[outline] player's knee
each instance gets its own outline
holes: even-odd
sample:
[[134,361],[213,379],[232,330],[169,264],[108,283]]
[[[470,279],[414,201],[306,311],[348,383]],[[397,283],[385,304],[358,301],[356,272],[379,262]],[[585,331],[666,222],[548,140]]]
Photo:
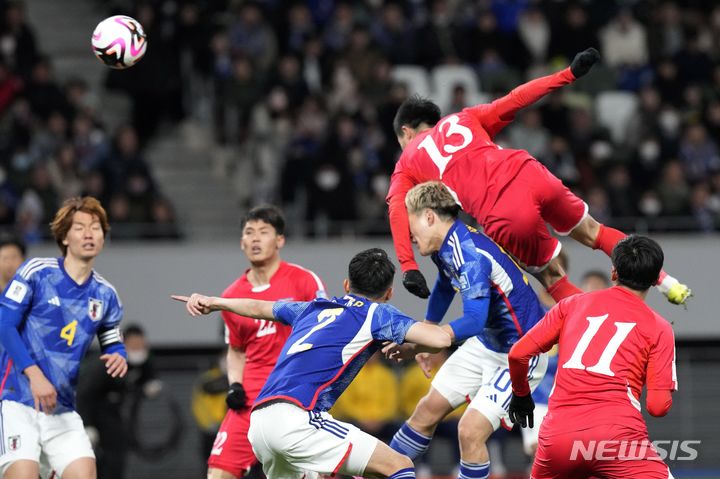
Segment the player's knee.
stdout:
[[63,472],[61,478],[64,479],[97,479],[97,476],[95,460],[90,458],[82,458],[74,461],[67,466]]
[[432,397],[429,393],[419,401],[413,414],[409,420],[411,427],[421,433],[426,434],[432,433],[437,425],[442,419],[444,416],[445,411],[438,407],[434,402]]
[[414,468],[414,463],[409,457],[399,453],[396,453],[393,458],[393,470],[394,468],[393,474],[398,471],[409,468]]
[[2,477],[5,479],[37,479],[39,475],[39,466],[37,462],[28,460],[18,460],[7,466],[5,473]]
[[480,429],[476,425],[471,423],[471,421],[463,421],[461,420],[458,425],[458,439],[461,444],[465,445],[476,444],[480,442],[484,442]]

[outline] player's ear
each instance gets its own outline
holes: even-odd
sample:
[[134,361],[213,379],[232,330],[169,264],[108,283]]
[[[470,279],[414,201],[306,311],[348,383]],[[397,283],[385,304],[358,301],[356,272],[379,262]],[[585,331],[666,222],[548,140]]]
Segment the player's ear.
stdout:
[[350,292],[350,284],[349,279],[345,278],[343,282],[343,288],[346,294]]
[[415,130],[408,126],[404,125],[401,128],[403,135],[402,139],[406,142],[410,142],[415,136]]
[[285,239],[284,235],[278,235],[276,241],[276,245],[278,249],[279,249],[283,248],[285,243]]
[[618,278],[618,276],[617,271],[615,267],[612,267],[611,274],[611,281],[613,282],[617,282]]
[[385,302],[389,302],[391,299],[393,295],[393,288],[391,285],[388,290],[387,290],[385,294],[384,299]]
[[435,216],[433,210],[432,210],[428,208],[425,210],[425,214],[426,220],[429,226],[433,225],[435,221]]

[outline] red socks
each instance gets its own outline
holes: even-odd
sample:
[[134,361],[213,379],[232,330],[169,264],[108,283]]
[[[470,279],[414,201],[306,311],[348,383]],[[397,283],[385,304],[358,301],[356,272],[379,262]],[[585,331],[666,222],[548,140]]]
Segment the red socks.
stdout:
[[547,291],[556,302],[558,302],[563,299],[572,295],[581,293],[583,292],[579,288],[569,281],[567,275],[566,275],[546,289]]
[[606,255],[610,257],[615,246],[620,240],[626,237],[626,234],[616,229],[601,224],[593,249],[601,249]]

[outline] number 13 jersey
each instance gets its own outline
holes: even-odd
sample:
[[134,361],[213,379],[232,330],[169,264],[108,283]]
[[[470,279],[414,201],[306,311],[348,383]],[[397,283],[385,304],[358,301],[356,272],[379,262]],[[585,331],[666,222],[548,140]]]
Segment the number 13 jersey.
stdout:
[[[396,165],[388,195],[388,200],[402,190],[403,197],[409,186],[429,181],[441,180],[454,194],[464,210],[482,223],[503,189],[516,175],[524,163],[533,159],[526,150],[500,149],[492,140],[496,133],[511,122],[500,120],[493,104],[481,104],[443,118],[436,126],[417,135],[404,150]],[[406,185],[407,179],[412,184]]]
[[281,352],[276,365],[260,393],[254,407],[272,400],[282,399],[307,410],[328,411],[384,340],[402,344],[408,329],[416,322],[391,305],[375,303],[365,298],[349,294],[341,298],[319,299],[312,302],[277,302],[273,309],[274,317],[279,321],[292,327],[292,332]]
[[[20,267],[0,298],[0,314],[23,315],[17,329],[34,365],[38,366],[57,391],[57,406],[55,413],[64,413],[75,409],[75,393],[80,363],[96,334],[104,352],[115,352],[116,346],[122,343],[119,326],[123,313],[122,306],[114,287],[94,270],[84,284],[77,284],[65,271],[63,258],[35,258],[29,260]],[[15,401],[34,408],[34,402],[28,379],[18,365],[14,364],[7,351],[2,350],[0,376],[1,399]]]

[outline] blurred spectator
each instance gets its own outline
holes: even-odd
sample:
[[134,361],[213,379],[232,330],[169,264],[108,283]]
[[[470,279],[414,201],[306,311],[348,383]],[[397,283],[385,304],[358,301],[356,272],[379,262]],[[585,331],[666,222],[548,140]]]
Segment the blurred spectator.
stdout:
[[701,123],[692,123],[686,129],[680,144],[680,157],[688,180],[693,182],[705,179],[710,175],[720,170],[720,158],[716,142],[708,137],[706,128]]
[[551,138],[550,133],[542,124],[542,118],[539,110],[535,109],[528,109],[523,112],[513,125],[509,133],[509,140],[513,148],[527,150],[532,156],[545,163],[550,152],[550,146]]
[[5,62],[19,74],[24,77],[28,75],[38,56],[35,38],[34,34],[26,22],[26,15],[23,3],[19,1],[8,1],[4,3],[4,21],[2,27],[2,33],[0,33],[0,52]]
[[662,207],[662,214],[669,216],[679,216],[690,214],[689,204],[690,190],[686,181],[682,166],[678,161],[671,161],[664,167],[662,178],[658,185],[657,190]]
[[611,22],[601,31],[603,59],[604,63],[612,68],[623,67],[637,68],[646,64],[648,58],[647,41],[645,28],[635,20],[630,9],[623,8]]
[[568,6],[562,21],[555,25],[551,31],[551,38],[549,50],[550,57],[561,56],[565,62],[569,63],[574,57],[577,52],[585,48],[592,47],[599,48],[599,43],[596,32],[590,24],[588,14],[583,5],[578,3],[570,3]]
[[25,260],[26,254],[26,247],[24,242],[17,238],[5,235],[0,237],[0,292],[4,291],[8,284],[15,274],[17,270]]
[[713,209],[711,193],[709,186],[705,183],[699,183],[692,189],[690,201],[693,216],[697,224],[698,229],[705,232],[711,232],[716,230],[718,225],[718,211]]
[[637,215],[637,194],[626,165],[616,165],[611,168],[608,174],[605,187],[611,216],[616,217],[631,217]]
[[520,15],[518,26],[518,33],[525,47],[530,54],[534,64],[543,64],[547,58],[551,35],[550,25],[540,9],[531,6]]
[[227,377],[227,367],[226,352],[224,348],[217,359],[217,363],[202,373],[196,380],[193,386],[191,410],[200,434],[200,452],[202,461],[205,462],[210,455],[217,433],[227,411],[226,398],[229,388],[229,383]]
[[416,38],[414,29],[411,22],[402,10],[402,7],[396,3],[388,2],[383,6],[381,11],[371,26],[371,30],[373,39],[378,45],[391,64],[410,64],[414,63],[416,55],[416,50],[415,46]]
[[241,5],[236,19],[230,27],[229,34],[233,52],[247,55],[262,73],[269,72],[277,55],[277,39],[263,17],[263,14],[258,5],[252,2],[248,2]]
[[399,390],[397,378],[392,370],[384,364],[380,353],[376,353],[370,359],[336,403],[331,412],[334,417],[355,424],[363,430],[387,443],[391,440],[398,426],[396,422],[399,402],[398,394]]
[[584,273],[581,279],[580,285],[580,289],[585,292],[590,292],[605,289],[612,285],[608,276],[604,271],[596,270],[591,270]]

